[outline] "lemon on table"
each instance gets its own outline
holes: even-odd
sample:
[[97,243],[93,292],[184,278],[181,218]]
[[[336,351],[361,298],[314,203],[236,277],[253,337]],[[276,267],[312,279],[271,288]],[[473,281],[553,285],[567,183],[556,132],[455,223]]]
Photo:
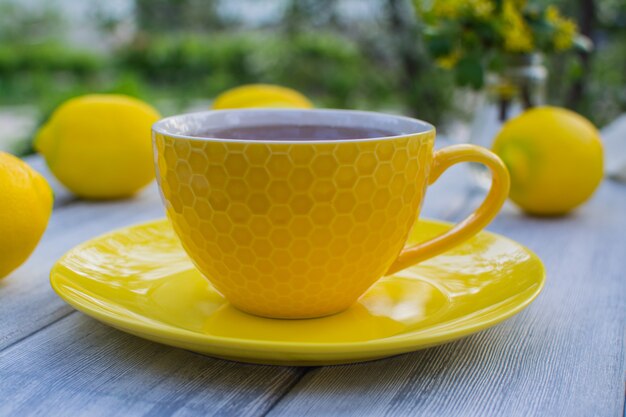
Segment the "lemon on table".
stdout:
[[115,198],[130,196],[153,180],[154,172],[151,139],[151,125],[160,118],[159,113],[151,106],[137,99],[121,95],[87,95],[69,100],[56,109],[48,121],[38,132],[35,142],[35,147],[44,157],[52,173],[70,190],[81,197],[98,199]]
[[493,145],[493,151],[500,156],[509,169],[511,176],[511,186],[510,199],[527,212],[539,215],[553,215],[564,214],[586,201],[598,186],[603,176],[603,151],[598,131],[587,119],[569,110],[553,107],[540,107],[525,112],[507,122],[497,136]]
[[299,92],[289,88],[275,85],[263,84],[249,84],[231,89],[219,95],[215,100],[212,107],[214,109],[228,109],[247,108],[262,107],[285,108],[312,108],[313,106],[310,100]]
[[45,179],[24,162],[17,158],[4,152],[0,152],[0,278],[5,277],[25,261],[33,251],[44,232],[51,214],[53,199],[52,191]]

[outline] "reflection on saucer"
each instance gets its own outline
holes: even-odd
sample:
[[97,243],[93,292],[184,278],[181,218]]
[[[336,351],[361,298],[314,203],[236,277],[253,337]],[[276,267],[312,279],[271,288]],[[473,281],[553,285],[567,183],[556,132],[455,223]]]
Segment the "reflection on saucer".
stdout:
[[439,311],[446,302],[446,297],[432,286],[420,281],[404,279],[387,279],[377,282],[355,305],[343,312],[323,318],[300,320],[283,320],[258,317],[239,311],[227,302],[206,319],[203,332],[218,336],[244,339],[292,342],[322,343],[331,339],[336,343],[371,340],[391,336],[405,331],[408,326],[413,326]]

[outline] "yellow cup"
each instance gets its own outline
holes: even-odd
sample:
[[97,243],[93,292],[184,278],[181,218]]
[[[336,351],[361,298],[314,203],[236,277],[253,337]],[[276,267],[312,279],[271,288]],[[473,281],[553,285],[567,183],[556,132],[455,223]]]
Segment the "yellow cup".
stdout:
[[[435,129],[428,123],[414,119],[371,112],[336,110],[247,109],[203,112],[166,118],[156,123],[153,128],[158,181],[168,216],[184,248],[203,275],[237,308],[256,315],[278,318],[311,318],[337,313],[349,307],[379,278],[441,253],[474,235],[486,226],[497,213],[508,195],[509,175],[501,160],[486,149],[469,145],[457,145],[434,151]],[[460,162],[477,162],[485,165],[492,171],[492,186],[484,202],[472,215],[441,236],[415,246],[405,247],[407,237],[418,216],[426,188],[450,166]],[[298,141],[217,139],[197,137],[198,133],[209,129],[277,124],[343,126],[395,132],[393,136],[370,139]]]

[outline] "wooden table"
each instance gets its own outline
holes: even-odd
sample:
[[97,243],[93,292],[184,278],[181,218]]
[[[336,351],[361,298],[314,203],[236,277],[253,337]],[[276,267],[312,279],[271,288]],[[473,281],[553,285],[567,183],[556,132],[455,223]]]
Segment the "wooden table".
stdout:
[[[548,275],[545,290],[530,307],[517,316],[493,328],[447,345],[374,362],[353,365],[313,368],[258,366],[224,361],[153,343],[112,329],[70,308],[52,292],[47,275],[55,260],[76,244],[111,229],[164,216],[154,185],[131,200],[104,202],[84,202],[76,199],[56,185],[56,206],[45,237],[28,262],[0,283],[0,416],[87,416],[187,415],[252,416],[551,416],[618,416],[624,414],[624,341],[626,317],[626,185],[605,181],[591,202],[568,217],[550,219],[528,218],[508,205],[488,229],[519,241],[534,250],[545,262]],[[466,169],[453,167],[429,192],[424,215],[456,222],[477,205],[482,193],[470,186]],[[30,157],[29,162],[41,170],[45,170],[40,159]]]

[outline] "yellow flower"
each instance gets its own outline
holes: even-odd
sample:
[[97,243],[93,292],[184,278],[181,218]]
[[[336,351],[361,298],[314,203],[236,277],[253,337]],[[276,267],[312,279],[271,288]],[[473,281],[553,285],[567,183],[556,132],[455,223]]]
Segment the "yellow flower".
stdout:
[[555,24],[561,20],[561,16],[559,11],[557,7],[553,5],[551,5],[546,8],[546,20],[554,24]]
[[465,2],[461,0],[435,0],[432,4],[432,11],[434,15],[440,18],[455,18],[459,16],[463,7]]
[[533,38],[531,32],[519,11],[515,0],[505,0],[503,7],[503,31],[505,49],[510,52],[528,52],[533,50]]
[[566,50],[571,48],[575,36],[578,30],[577,25],[571,19],[563,18],[555,6],[549,6],[546,10],[546,20],[554,26],[556,31],[553,41],[556,50]]
[[469,0],[467,3],[467,7],[469,8],[471,13],[477,17],[485,19],[491,17],[494,10],[494,3],[490,0]]
[[577,27],[575,23],[570,20],[566,20],[560,24],[555,35],[554,42],[555,48],[558,50],[566,50],[572,48],[574,38],[577,32]]
[[532,51],[533,47],[532,40],[530,36],[527,32],[518,30],[508,32],[505,36],[505,49],[511,52],[528,52]]
[[435,63],[440,67],[446,69],[452,69],[457,63],[460,57],[460,51],[456,50],[446,56],[438,58]]
[[452,19],[457,18],[460,16],[472,16],[484,19],[488,18],[492,15],[494,8],[494,4],[492,0],[434,0],[432,4],[432,13],[439,18],[448,18]]

